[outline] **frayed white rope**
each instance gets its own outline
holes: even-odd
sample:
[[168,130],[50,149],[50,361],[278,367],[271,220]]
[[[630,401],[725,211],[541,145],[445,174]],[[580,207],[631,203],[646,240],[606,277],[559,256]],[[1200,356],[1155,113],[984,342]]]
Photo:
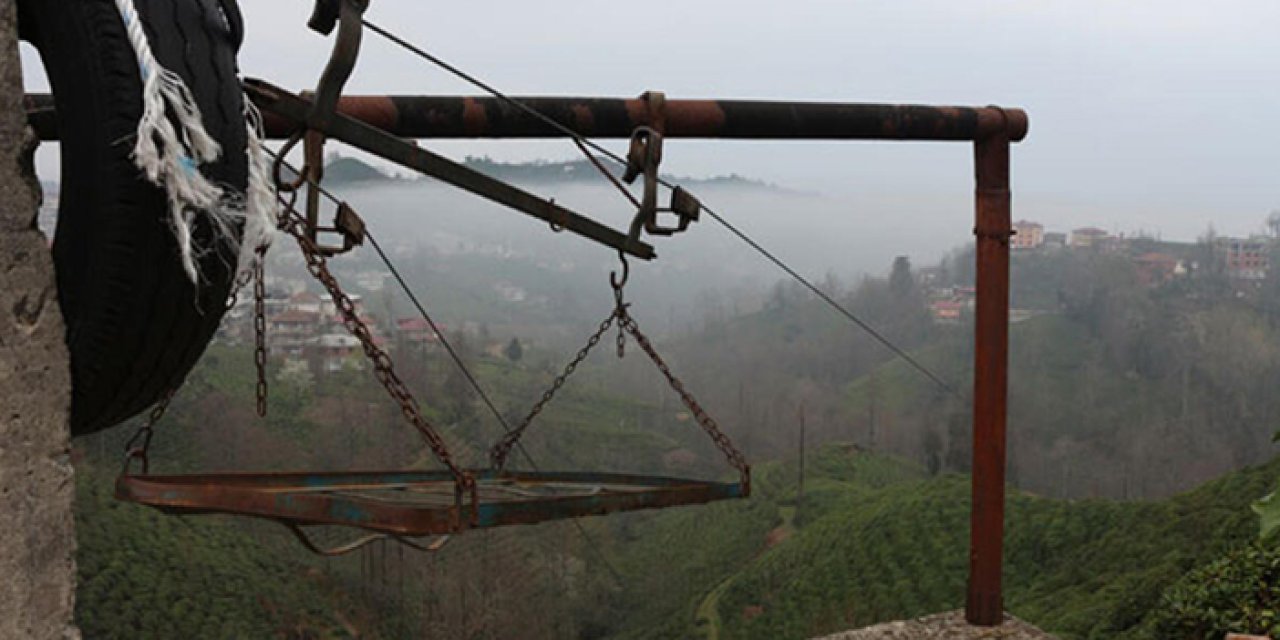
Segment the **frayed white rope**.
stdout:
[[245,194],[228,194],[200,173],[199,166],[218,159],[221,153],[220,145],[205,131],[199,107],[181,77],[160,65],[152,51],[133,0],[115,0],[137,59],[142,84],[143,113],[139,121],[133,156],[134,161],[150,182],[166,189],[171,225],[178,245],[182,267],[192,283],[198,283],[197,258],[203,251],[193,245],[192,232],[198,212],[210,221],[213,231],[212,247],[237,237],[236,222],[243,222],[237,266],[237,275],[252,269],[256,263],[256,249],[269,246],[275,201],[269,180],[269,170],[261,147],[260,118],[245,99],[247,107],[249,184]]
[[274,229],[278,222],[279,207],[271,173],[271,167],[263,148],[262,119],[256,107],[246,94],[244,101],[247,135],[246,152],[248,157],[248,180],[244,206],[244,224],[238,271],[242,273],[253,270],[273,241]]

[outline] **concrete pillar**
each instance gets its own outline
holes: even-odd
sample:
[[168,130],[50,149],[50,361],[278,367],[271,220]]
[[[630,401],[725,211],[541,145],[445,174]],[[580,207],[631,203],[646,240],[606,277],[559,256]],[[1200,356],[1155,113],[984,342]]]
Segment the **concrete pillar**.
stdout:
[[73,619],[75,585],[73,499],[74,487],[69,428],[70,375],[68,354],[64,344],[64,326],[57,299],[52,261],[45,236],[35,226],[40,191],[29,162],[35,136],[28,130],[22,105],[23,87],[16,32],[16,0],[0,0],[0,638],[79,638]]

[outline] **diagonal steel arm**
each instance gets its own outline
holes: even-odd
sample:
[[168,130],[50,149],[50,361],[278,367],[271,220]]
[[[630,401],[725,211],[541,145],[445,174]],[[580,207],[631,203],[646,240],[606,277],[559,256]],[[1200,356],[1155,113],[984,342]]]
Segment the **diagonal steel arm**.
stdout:
[[[636,240],[630,240],[627,235],[519,188],[476,171],[420,147],[415,146],[385,132],[336,112],[321,130],[324,135],[508,207],[522,212],[564,229],[636,257],[647,260],[656,257],[652,246]],[[304,126],[311,107],[309,100],[258,79],[249,79],[245,81],[245,92],[259,108]]]

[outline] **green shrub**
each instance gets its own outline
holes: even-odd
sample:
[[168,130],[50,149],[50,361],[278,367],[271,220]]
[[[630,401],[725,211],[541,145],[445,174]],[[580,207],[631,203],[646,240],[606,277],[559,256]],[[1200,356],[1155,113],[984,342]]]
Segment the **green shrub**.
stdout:
[[1155,624],[1160,638],[1181,639],[1221,638],[1229,632],[1278,635],[1280,631],[1280,550],[1253,544],[1229,554],[1189,573],[1167,590],[1155,617]]

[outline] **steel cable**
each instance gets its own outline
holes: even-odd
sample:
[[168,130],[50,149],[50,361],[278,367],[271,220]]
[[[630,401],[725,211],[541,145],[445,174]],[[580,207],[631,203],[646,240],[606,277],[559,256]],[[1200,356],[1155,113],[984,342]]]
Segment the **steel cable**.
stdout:
[[[532,107],[508,96],[485,82],[379,26],[365,19],[364,26],[382,37],[531,116],[572,139],[588,160],[634,203],[635,199],[589,151],[593,150],[624,166],[628,163],[622,156],[597,143]],[[963,400],[964,396],[959,391],[888,338],[800,274],[787,264],[703,202],[702,209],[714,220],[728,231],[815,295],[822,301],[945,391]],[[669,190],[677,186],[659,175],[657,181]]]

